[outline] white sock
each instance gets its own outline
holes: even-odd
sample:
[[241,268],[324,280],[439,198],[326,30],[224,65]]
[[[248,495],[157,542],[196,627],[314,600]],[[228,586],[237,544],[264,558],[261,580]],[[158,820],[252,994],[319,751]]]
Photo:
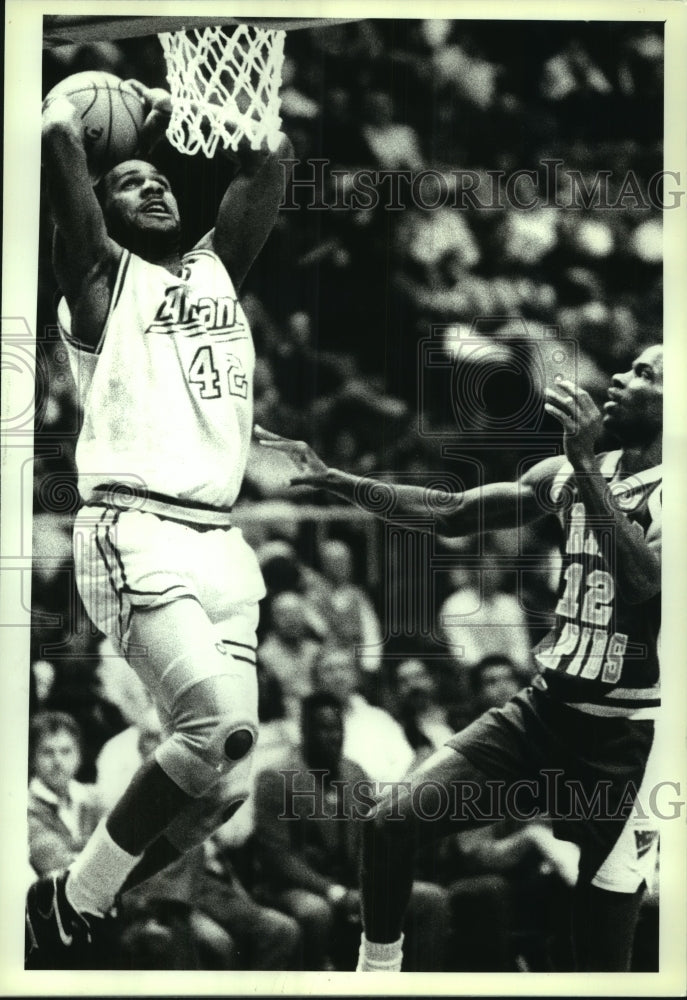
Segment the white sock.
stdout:
[[113,907],[116,894],[142,856],[135,857],[122,849],[111,838],[103,820],[96,828],[84,849],[70,868],[65,890],[69,903],[79,912],[103,916]]
[[361,939],[357,969],[358,972],[400,972],[403,955],[402,949],[404,938],[403,933],[397,941],[386,943],[379,943],[368,940],[363,932]]

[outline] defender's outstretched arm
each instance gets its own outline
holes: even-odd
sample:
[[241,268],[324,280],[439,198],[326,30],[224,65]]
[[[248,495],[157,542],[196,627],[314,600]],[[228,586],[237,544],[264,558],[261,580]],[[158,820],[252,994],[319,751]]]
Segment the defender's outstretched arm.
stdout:
[[503,482],[452,494],[442,491],[355,476],[327,466],[305,442],[292,441],[256,426],[253,436],[261,446],[281,451],[292,460],[296,474],[291,481],[291,485],[303,485],[324,489],[370,513],[385,519],[408,519],[433,517],[441,534],[454,537],[514,527],[542,516],[548,512],[539,504],[538,491],[560,468],[565,459],[557,456],[539,463],[517,482]]

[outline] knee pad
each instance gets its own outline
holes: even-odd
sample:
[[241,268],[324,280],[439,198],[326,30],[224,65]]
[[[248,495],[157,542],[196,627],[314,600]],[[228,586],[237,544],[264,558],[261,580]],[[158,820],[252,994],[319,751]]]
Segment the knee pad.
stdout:
[[[209,794],[192,802],[188,808],[169,825],[165,831],[165,838],[182,854],[202,843],[233,817],[239,809],[247,800],[250,794],[250,790],[245,782],[241,781],[234,786],[227,783],[228,774],[215,787]],[[245,829],[246,837],[250,831],[244,822],[238,821],[240,830]]]
[[208,677],[182,693],[171,707],[170,715],[173,732],[155,751],[156,760],[172,780],[189,795],[195,798],[204,796],[219,783],[223,776],[250,758],[257,739],[257,700],[254,668],[250,667],[253,673],[253,684],[241,683],[241,678],[231,674]]

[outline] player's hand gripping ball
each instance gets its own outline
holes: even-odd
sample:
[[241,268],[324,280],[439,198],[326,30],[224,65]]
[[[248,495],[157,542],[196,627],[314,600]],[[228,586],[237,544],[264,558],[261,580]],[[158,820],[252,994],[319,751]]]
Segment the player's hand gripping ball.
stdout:
[[139,155],[142,151],[144,124],[149,116],[151,102],[145,98],[152,93],[135,81],[125,81],[110,73],[98,71],[86,71],[69,76],[54,87],[42,103],[44,112],[57,97],[66,98],[76,110],[81,126],[90,174],[94,184],[114,165]]

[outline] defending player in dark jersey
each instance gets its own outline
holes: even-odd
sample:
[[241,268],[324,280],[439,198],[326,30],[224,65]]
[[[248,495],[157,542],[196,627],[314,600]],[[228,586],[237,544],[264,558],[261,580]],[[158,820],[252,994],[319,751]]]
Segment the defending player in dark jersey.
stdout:
[[[576,959],[579,970],[620,971],[629,969],[634,931],[644,886],[655,862],[656,836],[644,809],[632,808],[641,799],[659,700],[658,652],[661,578],[661,487],[663,350],[656,345],[642,352],[628,372],[614,375],[602,416],[587,392],[564,380],[547,392],[545,407],[563,426],[564,455],[538,462],[518,482],[495,484],[447,497],[413,486],[382,484],[394,501],[386,517],[435,514],[439,533],[450,536],[514,527],[556,511],[566,530],[555,626],[534,652],[541,671],[534,684],[500,709],[490,710],[426,761],[399,792],[392,819],[391,793],[380,796],[366,831],[362,870],[364,931],[359,964],[360,971],[399,970],[401,965],[403,919],[412,878],[412,858],[417,847],[449,832],[456,825],[487,823],[501,814],[493,789],[500,788],[523,817],[540,811],[551,814],[557,834],[578,843],[581,850],[573,923]],[[375,482],[328,468],[304,442],[289,442],[259,428],[261,443],[288,453],[298,470],[291,483],[321,487],[375,514]],[[432,822],[421,819],[414,808],[417,790],[428,780],[450,791],[449,806]],[[603,423],[622,445],[619,451],[597,456],[593,451]]]

